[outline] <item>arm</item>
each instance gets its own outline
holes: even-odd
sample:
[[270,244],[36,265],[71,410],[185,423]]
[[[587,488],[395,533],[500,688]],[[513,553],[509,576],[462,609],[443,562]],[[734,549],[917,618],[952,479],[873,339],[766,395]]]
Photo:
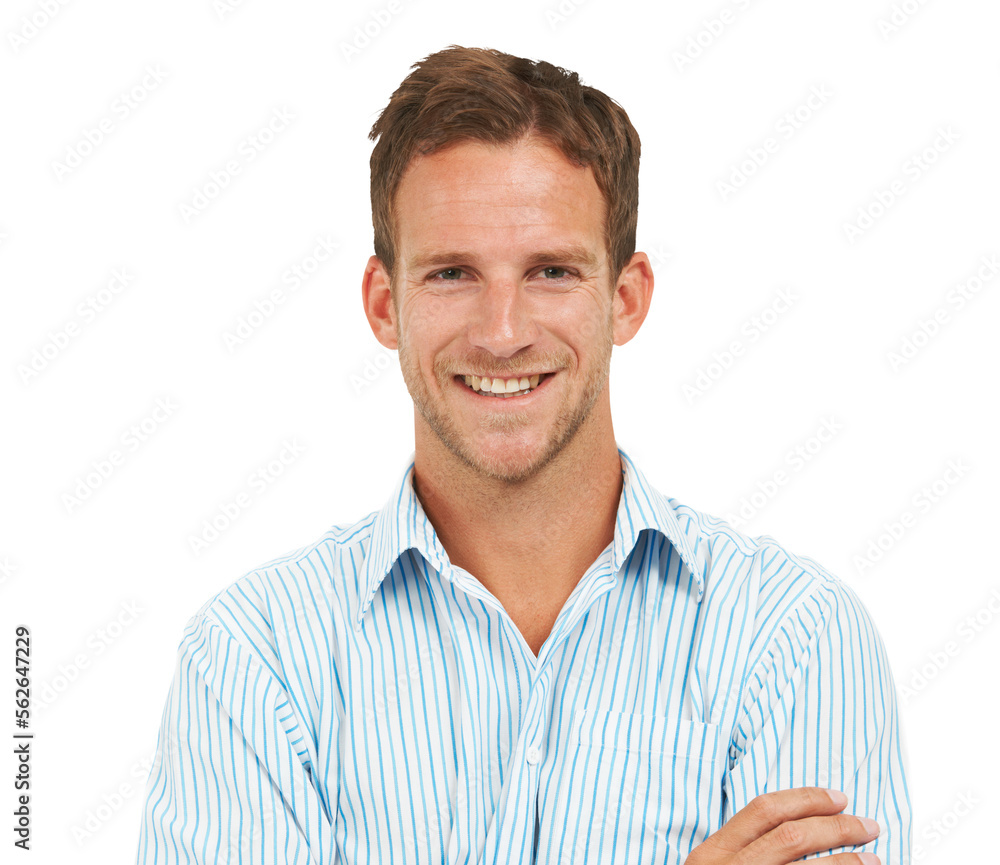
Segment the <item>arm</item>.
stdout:
[[314,784],[301,728],[297,725],[279,667],[247,641],[239,640],[208,613],[199,613],[190,621],[183,638],[158,737],[156,757],[148,779],[136,863],[212,863],[232,861],[315,863],[336,861],[333,829],[328,807]]
[[731,743],[730,768],[724,784],[729,814],[741,810],[762,793],[789,788],[822,787],[845,791],[854,814],[876,820],[881,828],[878,838],[855,849],[851,844],[811,849],[811,856],[826,850],[866,850],[877,854],[885,865],[909,863],[911,839],[911,817],[899,728],[895,688],[882,641],[865,608],[848,587],[809,562],[821,575],[804,596],[783,608],[766,580],[761,588],[761,638],[751,654],[752,665],[744,682],[744,699]]
[[[847,803],[847,797],[842,792],[815,788],[801,788],[763,794],[755,799],[694,850],[686,860],[684,865],[784,865],[801,860],[801,856],[838,846],[863,844],[878,835],[878,828],[853,815],[841,814]],[[880,865],[880,860],[872,852],[859,853],[841,853],[819,860],[826,865]]]

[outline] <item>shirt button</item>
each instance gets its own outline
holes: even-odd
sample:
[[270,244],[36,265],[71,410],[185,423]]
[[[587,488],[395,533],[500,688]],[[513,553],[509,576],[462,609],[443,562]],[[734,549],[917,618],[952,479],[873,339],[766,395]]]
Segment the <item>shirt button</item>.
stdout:
[[532,746],[527,749],[526,754],[526,759],[528,763],[533,765],[539,762],[541,756],[541,752],[539,748]]

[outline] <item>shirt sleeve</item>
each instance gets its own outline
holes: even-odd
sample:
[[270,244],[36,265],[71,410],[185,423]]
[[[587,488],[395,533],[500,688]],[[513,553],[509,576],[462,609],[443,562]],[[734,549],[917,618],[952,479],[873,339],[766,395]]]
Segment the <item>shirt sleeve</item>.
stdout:
[[789,581],[787,559],[784,580],[762,581],[758,614],[758,640],[744,684],[744,697],[730,745],[730,767],[725,779],[726,821],[762,792],[805,786],[818,786],[842,790],[850,799],[845,812],[876,819],[882,831],[875,841],[859,847],[844,847],[806,857],[814,858],[844,851],[870,851],[879,855],[883,865],[903,865],[910,862],[912,822],[898,712],[896,690],[883,643],[865,607],[849,587],[817,566],[799,572],[798,580]]
[[334,834],[328,806],[316,788],[303,743],[304,733],[297,723],[279,670],[249,642],[239,639],[204,610],[190,620],[178,651],[177,664],[160,725],[154,762],[147,781],[137,858],[139,865],[167,863],[337,863]]

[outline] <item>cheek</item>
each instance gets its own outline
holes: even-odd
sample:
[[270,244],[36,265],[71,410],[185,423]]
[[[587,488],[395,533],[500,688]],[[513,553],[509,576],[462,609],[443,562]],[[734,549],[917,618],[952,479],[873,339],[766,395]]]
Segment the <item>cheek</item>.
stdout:
[[550,319],[551,331],[557,338],[568,346],[578,355],[587,355],[602,349],[613,335],[613,322],[610,305],[590,302],[576,304],[561,310]]
[[448,340],[448,335],[461,331],[463,324],[463,318],[467,313],[459,299],[441,297],[426,293],[409,298],[404,302],[400,311],[400,321],[412,344],[419,343],[423,345],[435,344]]
[[449,345],[454,339],[455,331],[444,328],[441,316],[435,316],[424,310],[413,309],[400,318],[399,350],[401,361],[412,368],[417,368],[428,374],[437,374],[437,369],[447,352]]

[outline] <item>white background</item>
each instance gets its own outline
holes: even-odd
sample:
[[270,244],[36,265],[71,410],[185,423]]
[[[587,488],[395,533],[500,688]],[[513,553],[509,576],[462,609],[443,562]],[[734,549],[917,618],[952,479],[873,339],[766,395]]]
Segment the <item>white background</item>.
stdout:
[[[639,245],[655,262],[656,290],[650,315],[634,342],[615,351],[611,381],[618,441],[662,491],[696,508],[725,517],[759,494],[741,527],[817,560],[857,589],[883,635],[900,688],[922,862],[983,861],[1000,798],[991,782],[997,698],[1000,584],[992,551],[997,513],[997,273],[977,284],[976,270],[998,252],[998,6],[985,0],[807,3],[779,0],[674,3],[661,10],[635,0],[493,5],[421,0],[367,4],[304,2],[71,2],[47,16],[42,1],[11,0],[0,13],[0,250],[3,468],[0,472],[0,642],[12,667],[15,625],[30,625],[33,645],[33,851],[24,861],[133,861],[143,789],[184,623],[211,595],[246,572],[382,505],[412,451],[412,408],[394,355],[377,344],[362,314],[359,279],[371,249],[367,132],[411,63],[451,43],[491,47],[564,65],[623,104],[642,138]],[[319,236],[339,249],[232,352],[223,341],[295,264],[305,268]],[[250,506],[198,554],[190,541],[243,492]],[[303,450],[266,484],[250,485],[292,439]],[[252,147],[276,110],[293,116],[265,147]],[[13,809],[11,748],[4,746],[2,812]],[[13,734],[13,671],[8,668],[0,725]],[[209,181],[234,158],[241,168],[220,193]],[[896,181],[905,189],[880,214],[877,195]],[[939,309],[949,317],[932,336],[915,336]],[[117,449],[123,457],[106,478],[92,473]],[[890,361],[909,338],[918,351],[903,364]],[[743,350],[724,371],[718,359],[736,340]],[[145,441],[131,449],[129,429],[146,419]],[[781,289],[794,299],[781,314],[768,313]],[[91,314],[78,308],[103,291],[107,304]],[[122,268],[130,279],[116,294],[106,286]],[[810,458],[796,470],[788,454],[801,445]],[[846,230],[866,210],[873,218],[860,233]],[[965,284],[970,296],[959,310],[954,287]],[[152,419],[158,399],[176,407]],[[685,394],[703,372],[697,398]],[[777,152],[756,151],[771,136]]]

